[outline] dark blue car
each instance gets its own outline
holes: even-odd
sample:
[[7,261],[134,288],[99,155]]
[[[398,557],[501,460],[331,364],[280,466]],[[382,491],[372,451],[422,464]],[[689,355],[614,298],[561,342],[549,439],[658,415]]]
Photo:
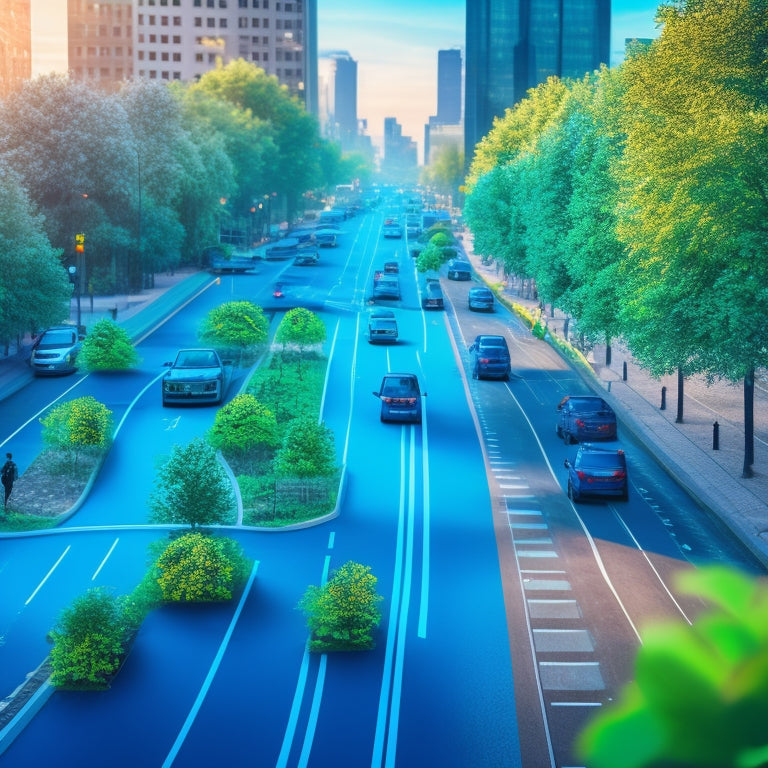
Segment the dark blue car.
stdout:
[[562,437],[566,444],[588,440],[603,439],[608,440],[617,438],[617,426],[615,413],[605,400],[598,396],[566,396],[558,406],[558,421],[556,429],[558,436]]
[[565,460],[564,465],[568,472],[567,491],[570,499],[577,501],[586,496],[608,496],[628,500],[628,479],[625,453],[620,449],[609,449],[586,444],[581,444],[573,461]]
[[380,390],[372,392],[381,402],[381,408],[380,421],[385,422],[393,422],[391,421],[422,423],[422,406],[421,399],[426,393],[421,394],[417,375],[408,373],[391,373],[385,375],[382,381]]

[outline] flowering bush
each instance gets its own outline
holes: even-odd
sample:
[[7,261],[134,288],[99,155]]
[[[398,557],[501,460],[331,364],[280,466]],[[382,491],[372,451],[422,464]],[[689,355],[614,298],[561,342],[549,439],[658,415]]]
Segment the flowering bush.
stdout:
[[213,426],[208,435],[208,440],[211,445],[226,452],[231,451],[244,452],[260,446],[273,447],[278,442],[276,417],[273,412],[253,395],[245,393],[236,396],[228,403],[218,410]]
[[108,319],[102,319],[96,323],[84,341],[77,360],[86,370],[95,371],[123,370],[135,367],[139,361],[138,355],[126,331],[120,326]]
[[205,602],[231,600],[234,590],[243,584],[248,572],[249,564],[238,543],[230,539],[204,535],[198,532],[186,534],[171,542],[158,559],[156,565],[158,572],[157,580],[164,602]]

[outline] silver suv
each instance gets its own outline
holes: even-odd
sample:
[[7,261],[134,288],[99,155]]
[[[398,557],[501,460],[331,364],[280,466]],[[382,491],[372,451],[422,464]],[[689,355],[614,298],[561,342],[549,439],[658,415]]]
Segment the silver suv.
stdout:
[[73,325],[60,325],[50,327],[41,334],[33,344],[30,360],[30,364],[36,376],[74,373],[77,369],[76,360],[84,336],[78,333],[77,327]]

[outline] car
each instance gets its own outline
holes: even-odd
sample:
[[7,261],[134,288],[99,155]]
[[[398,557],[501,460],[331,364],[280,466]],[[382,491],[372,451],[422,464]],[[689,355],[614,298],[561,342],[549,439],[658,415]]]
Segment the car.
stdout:
[[384,309],[376,309],[371,312],[368,319],[368,339],[369,343],[395,343],[398,339],[398,325],[393,311]]
[[444,298],[439,280],[435,279],[427,279],[423,285],[421,295],[421,304],[423,309],[444,309]]
[[294,259],[293,264],[299,266],[309,266],[316,265],[319,261],[319,254],[315,251],[306,251],[298,254]]
[[224,365],[217,351],[210,348],[191,348],[179,350],[174,361],[164,363],[170,369],[162,376],[162,405],[200,403],[220,404],[224,398],[225,380],[225,372]]
[[56,325],[48,328],[41,334],[37,338],[33,344],[29,361],[35,376],[70,374],[77,370],[76,358],[81,348],[84,336],[75,325]]
[[472,311],[494,311],[495,303],[493,292],[488,288],[480,286],[474,286],[469,289],[468,296],[468,308]]
[[473,344],[469,347],[471,372],[474,379],[498,378],[508,381],[511,371],[511,359],[506,338],[500,335],[481,334],[475,337]]
[[381,299],[395,299],[399,300],[401,297],[400,285],[398,277],[379,273],[374,277],[373,296],[374,300]]
[[427,392],[421,393],[417,375],[410,373],[387,373],[383,378],[379,391],[372,392],[381,402],[380,421],[385,422],[405,422],[422,423],[422,406],[421,399]]
[[384,268],[383,270],[385,274],[399,274],[399,263],[396,261],[389,261],[384,263]]
[[617,437],[617,425],[616,416],[612,408],[601,396],[569,396],[563,397],[558,406],[558,420],[556,428],[557,435],[564,439],[566,444],[588,440],[601,439],[609,440]]
[[579,447],[572,462],[565,458],[564,465],[568,471],[567,492],[570,499],[576,502],[585,496],[612,496],[624,500],[628,500],[628,475],[625,455],[623,449],[608,449],[583,442]]
[[337,236],[339,233],[337,229],[333,229],[329,227],[316,230],[313,235],[314,242],[319,247],[336,247],[337,243]]
[[402,228],[398,222],[393,221],[391,222],[385,222],[383,226],[382,231],[384,238],[402,238]]
[[469,262],[459,259],[451,259],[448,263],[448,270],[447,275],[450,280],[464,281],[472,279],[472,269]]

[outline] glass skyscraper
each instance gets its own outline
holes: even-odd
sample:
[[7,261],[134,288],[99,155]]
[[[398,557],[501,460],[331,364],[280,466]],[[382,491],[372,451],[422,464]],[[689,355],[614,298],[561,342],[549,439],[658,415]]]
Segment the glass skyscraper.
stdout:
[[610,60],[610,0],[468,0],[466,4],[465,137],[465,150],[467,167],[472,162],[475,145],[492,129],[494,117],[503,117],[505,110],[524,98],[528,90],[545,81],[548,77],[579,78]]

